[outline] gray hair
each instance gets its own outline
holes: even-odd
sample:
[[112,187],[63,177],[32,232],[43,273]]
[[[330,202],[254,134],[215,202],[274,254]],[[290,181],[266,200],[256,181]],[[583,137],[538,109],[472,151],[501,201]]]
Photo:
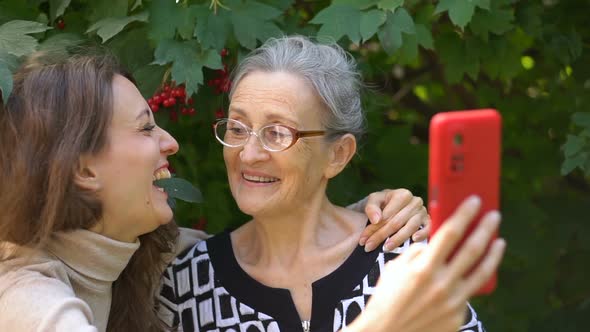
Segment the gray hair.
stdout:
[[365,118],[361,107],[360,90],[362,85],[360,75],[356,69],[356,63],[353,57],[335,43],[329,45],[316,43],[303,36],[290,36],[279,38],[271,38],[247,56],[239,65],[232,75],[233,84],[229,96],[231,100],[235,88],[246,75],[255,71],[275,72],[282,71],[288,72],[302,77],[312,84],[316,92],[330,111],[322,115],[323,124],[330,136],[334,137],[345,133],[352,133],[358,141],[365,130]]

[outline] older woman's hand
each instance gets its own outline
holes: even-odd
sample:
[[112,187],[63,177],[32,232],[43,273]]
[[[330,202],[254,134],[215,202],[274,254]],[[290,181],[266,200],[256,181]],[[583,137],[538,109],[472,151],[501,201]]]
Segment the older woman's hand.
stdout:
[[426,240],[430,231],[430,218],[428,214],[421,198],[413,195],[408,189],[399,189],[391,190],[387,189],[382,191],[370,194],[361,204],[365,202],[364,209],[371,223],[362,233],[359,242],[360,245],[364,245],[366,251],[370,251],[374,249],[382,242],[389,237],[385,245],[385,250],[392,250],[411,237],[414,242]]
[[[486,253],[486,248],[500,221],[499,212],[490,212],[483,217],[482,221],[453,256],[452,251],[460,241],[470,222],[477,215],[480,205],[479,198],[473,197],[462,204],[433,237],[429,245],[414,244],[397,258],[385,265],[376,289],[365,310],[353,324],[345,331],[374,331],[435,332],[457,331],[465,319],[467,301],[490,277],[500,263],[505,247],[504,239],[495,239]],[[472,272],[467,274],[480,258],[482,259]]]

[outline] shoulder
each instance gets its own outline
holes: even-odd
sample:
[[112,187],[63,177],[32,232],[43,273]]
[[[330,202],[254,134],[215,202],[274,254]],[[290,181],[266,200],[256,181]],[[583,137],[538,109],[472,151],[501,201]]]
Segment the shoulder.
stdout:
[[166,269],[162,277],[159,291],[158,300],[160,305],[159,312],[160,319],[169,327],[177,326],[180,321],[180,312],[187,308],[192,308],[193,295],[203,293],[214,288],[214,273],[209,252],[210,241],[215,241],[215,237],[212,237],[207,240],[199,242],[186,249],[177,256]]
[[184,252],[195,245],[211,237],[212,236],[202,231],[183,227],[179,227],[179,235],[176,244],[175,251],[175,255],[179,255],[179,254]]
[[90,325],[93,320],[93,316],[89,306],[75,295],[67,280],[62,280],[56,276],[47,275],[33,269],[20,268],[9,271],[4,271],[0,276],[0,326],[9,327],[14,331],[55,330],[57,325],[63,329],[88,327],[82,331],[92,331],[95,329]]

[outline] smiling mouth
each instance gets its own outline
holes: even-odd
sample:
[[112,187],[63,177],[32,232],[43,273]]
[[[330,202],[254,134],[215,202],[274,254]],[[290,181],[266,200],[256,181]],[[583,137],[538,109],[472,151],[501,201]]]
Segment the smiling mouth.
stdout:
[[272,177],[267,177],[255,176],[249,175],[242,173],[242,178],[250,182],[261,183],[272,183],[280,181],[280,179]]
[[[163,179],[171,178],[171,174],[169,170],[166,168],[160,168],[162,169],[158,169],[153,175],[153,181],[155,181]],[[159,191],[164,192],[164,189],[160,187],[159,187],[154,184],[154,185]]]

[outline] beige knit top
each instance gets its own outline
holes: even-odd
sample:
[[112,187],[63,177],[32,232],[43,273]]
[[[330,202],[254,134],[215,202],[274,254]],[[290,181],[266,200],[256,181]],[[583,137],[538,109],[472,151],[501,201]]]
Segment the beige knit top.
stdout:
[[[102,332],[106,330],[111,302],[111,287],[139,246],[139,241],[132,243],[119,242],[87,230],[79,230],[67,233],[58,233],[53,236],[44,250],[36,250],[2,242],[0,253],[0,331],[17,331],[21,332],[38,331],[67,331]],[[177,253],[208,236],[203,232],[183,228],[176,249]]]

